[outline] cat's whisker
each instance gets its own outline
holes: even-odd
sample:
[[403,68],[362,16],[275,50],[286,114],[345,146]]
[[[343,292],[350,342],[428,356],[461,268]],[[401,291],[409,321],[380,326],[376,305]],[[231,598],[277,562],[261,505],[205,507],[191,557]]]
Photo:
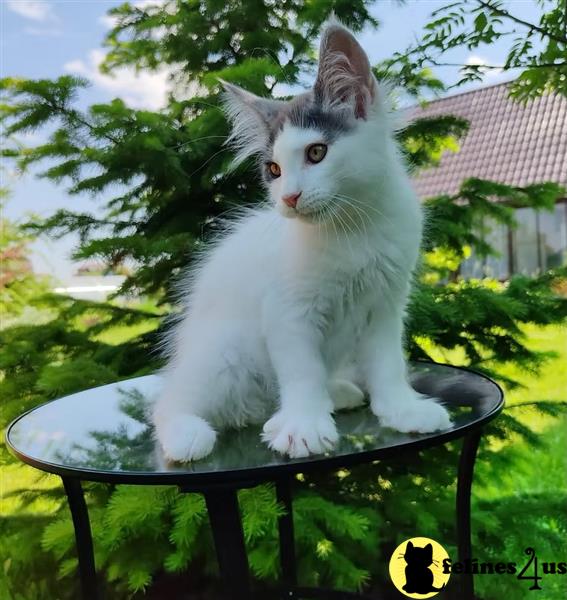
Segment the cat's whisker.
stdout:
[[360,228],[359,224],[353,216],[348,211],[344,211],[344,214],[349,217],[349,218],[357,228],[361,235],[369,234],[366,225],[366,221],[370,222],[369,221],[368,216],[358,207],[350,201],[338,195],[333,195],[332,199],[336,202],[337,199],[348,206],[354,209],[361,218],[360,220],[364,228],[364,233]]
[[328,245],[329,241],[329,220],[326,216],[325,211],[320,212],[316,213],[314,219],[316,224],[320,230],[324,230],[325,234],[325,245]]
[[330,231],[329,225],[329,221],[327,219],[326,224],[326,233],[327,231],[326,241],[327,245],[328,245],[332,235]]
[[353,233],[352,232],[348,225],[340,215],[338,209],[336,212],[336,216],[341,227],[344,233],[345,238],[353,261],[356,261],[356,255],[350,239],[349,233]]
[[[360,222],[356,220],[356,218],[348,211],[344,211],[345,216],[352,222],[354,226],[363,238],[367,233],[366,226],[364,220],[360,221]],[[364,231],[361,227],[361,223],[364,228]]]
[[365,212],[366,216],[370,219],[370,215],[366,211],[373,212],[379,219],[379,220],[384,222],[393,228],[395,226],[392,220],[382,211],[373,206],[363,204],[359,203],[354,203],[361,211]]
[[220,106],[206,101],[199,98],[192,98],[191,101],[192,103],[201,104],[208,106],[215,109],[220,110]]
[[287,76],[281,64],[277,58],[278,57],[273,55],[267,48],[261,47],[256,47],[251,50],[251,54],[253,57],[256,51],[262,51],[268,58],[272,60],[275,65],[280,69],[284,81],[289,85],[293,85],[294,83],[289,76]]
[[205,136],[198,138],[189,140],[189,141],[181,143],[181,144],[169,147],[171,149],[179,149],[192,144],[203,140],[212,139],[227,139],[228,136],[224,135],[213,135],[209,136]]
[[[354,215],[353,215],[346,209],[343,213],[353,224],[356,229],[359,233],[361,237],[365,237],[367,234],[366,224],[364,218],[357,220]],[[361,224],[364,229],[361,228]]]
[[[352,208],[355,212],[356,216],[347,210],[343,212],[354,223],[360,233],[362,237],[368,237],[369,232],[367,225],[372,224],[367,214],[354,204],[341,198],[340,201],[341,204],[346,204],[348,208]],[[361,228],[362,225],[363,231]]]
[[379,216],[391,225],[392,221],[386,216],[384,212],[381,211],[376,207],[372,205],[365,205],[367,204],[362,205],[358,200],[352,197],[342,193],[335,193],[334,196],[340,197],[346,201],[347,200],[351,201],[354,207],[355,206],[361,210],[367,209],[373,212]]
[[186,177],[189,178],[196,174],[198,172],[210,162],[217,156],[220,154],[229,150],[228,148],[221,148],[221,149],[210,156],[205,162],[201,164],[201,166],[196,169],[191,173]]
[[367,210],[372,212],[376,214],[380,219],[385,220],[390,226],[393,222],[387,217],[385,213],[374,206],[357,203],[355,202],[356,205],[362,210]]
[[[350,249],[352,248],[349,237],[348,233],[354,233],[353,229],[352,229],[341,215],[348,218],[360,234],[362,236],[364,236],[364,232],[363,232],[355,218],[347,211],[341,210],[342,207],[335,200],[334,205],[336,207],[336,211],[337,217],[343,226],[343,230],[345,230],[345,236]],[[354,259],[354,252],[353,257]]]
[[234,203],[229,206],[226,210],[213,217],[214,220],[221,220],[219,221],[225,220],[226,217],[230,215],[232,219],[234,213],[239,211],[244,212],[247,208],[238,204]]
[[328,214],[327,213],[326,218],[322,213],[321,217],[323,221],[325,228],[325,244],[328,246],[330,239],[331,233],[330,235],[329,226],[329,220],[331,217],[332,220],[332,214],[331,214],[330,218]]
[[335,235],[336,238],[339,238],[339,233],[337,227],[335,216],[335,211],[331,206],[331,216],[332,214],[330,221],[333,226],[333,228]]
[[269,219],[265,227],[262,232],[262,236],[264,239],[267,238],[268,234],[272,231],[278,220],[278,216],[274,213],[271,219]]

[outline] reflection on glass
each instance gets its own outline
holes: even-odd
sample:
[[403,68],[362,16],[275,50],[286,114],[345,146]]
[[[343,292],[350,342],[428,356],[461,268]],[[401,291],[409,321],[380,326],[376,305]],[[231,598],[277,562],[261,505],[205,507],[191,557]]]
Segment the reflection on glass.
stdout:
[[115,428],[110,427],[103,430],[94,429],[80,442],[73,442],[67,447],[56,449],[54,455],[59,463],[69,466],[95,465],[98,470],[118,470],[125,471],[136,470],[140,464],[145,463],[148,450],[153,447],[152,430],[149,419],[151,403],[138,388],[124,389],[118,388],[116,398],[117,406],[120,416]]
[[514,272],[526,275],[533,275],[537,273],[539,268],[538,251],[537,219],[535,210],[528,208],[521,208],[516,210],[515,215],[517,223],[517,228],[514,232]]
[[462,278],[477,278],[488,277],[502,280],[510,277],[510,257],[512,260],[513,272],[528,275],[534,275],[543,270],[567,265],[567,202],[561,201],[556,204],[553,211],[541,211],[537,212],[530,208],[518,208],[514,213],[519,227],[512,231],[512,257],[510,255],[508,242],[509,228],[486,218],[481,226],[477,227],[478,232],[483,231],[482,238],[497,252],[496,256],[481,257],[474,253],[462,263],[460,271]]
[[497,254],[486,257],[484,267],[484,276],[500,280],[505,279],[509,277],[509,259],[508,236],[508,226],[486,219],[485,222],[486,231],[484,239],[493,249]]
[[[471,255],[461,263],[460,270],[460,275],[466,279],[474,278],[475,279],[482,278],[483,276],[484,257],[480,256],[472,249]],[[482,219],[477,219],[473,228],[476,236],[482,238]]]
[[508,227],[497,222],[489,218],[485,217],[477,228],[477,233],[493,250],[496,254],[488,256],[480,256],[473,251],[472,255],[462,263],[460,273],[465,278],[482,278],[487,277],[502,280],[509,277],[509,259],[508,236]]
[[567,264],[567,202],[561,202],[556,204],[553,212],[542,211],[539,216],[540,242],[540,253],[542,260],[542,269],[549,269],[561,266]]
[[[152,404],[160,389],[161,381],[158,376],[147,376],[81,392],[41,406],[20,418],[9,430],[9,441],[19,452],[34,460],[59,466],[91,471],[163,474],[222,472],[295,462],[302,463],[320,459],[320,456],[294,460],[283,457],[269,450],[260,438],[261,426],[221,432],[214,451],[208,458],[189,464],[167,463],[155,439],[149,417]],[[456,428],[466,426],[499,406],[500,393],[495,384],[477,375],[443,366],[418,363],[412,366],[412,381],[415,388],[425,395],[432,395],[432,390],[442,390],[438,395],[452,413]],[[433,437],[437,434],[404,434],[382,427],[367,406],[335,415],[341,438],[331,455],[340,456],[370,450],[395,447]]]
[[479,279],[483,277],[483,258],[479,256],[473,252],[471,256],[463,261],[460,268],[460,273],[463,278],[468,279]]

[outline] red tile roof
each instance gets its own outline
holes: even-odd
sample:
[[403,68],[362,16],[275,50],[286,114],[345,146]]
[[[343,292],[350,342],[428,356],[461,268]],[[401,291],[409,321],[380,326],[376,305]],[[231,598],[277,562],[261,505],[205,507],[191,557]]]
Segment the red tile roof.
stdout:
[[411,109],[410,120],[418,117],[451,114],[468,119],[470,126],[469,132],[461,142],[459,153],[446,152],[437,167],[422,170],[414,176],[414,183],[420,197],[424,198],[446,193],[451,194],[455,193],[465,178],[476,177],[513,185],[524,185],[545,181],[552,181],[567,186],[567,98],[557,95],[546,95],[530,101],[525,105],[514,101],[508,97],[508,82],[432,101],[425,108],[417,107]]

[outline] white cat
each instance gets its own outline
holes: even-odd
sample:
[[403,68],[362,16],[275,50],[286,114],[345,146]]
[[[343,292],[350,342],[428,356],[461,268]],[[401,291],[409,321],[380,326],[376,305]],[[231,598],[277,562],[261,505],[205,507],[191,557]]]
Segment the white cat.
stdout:
[[187,305],[184,317],[167,341],[170,356],[163,389],[154,409],[155,432],[167,458],[182,461],[199,459],[212,452],[218,428],[240,426],[268,418],[271,398],[278,399],[277,412],[264,424],[262,437],[273,450],[294,457],[327,452],[339,439],[332,414],[335,409],[359,405],[368,394],[371,408],[383,425],[405,432],[428,432],[451,427],[447,411],[433,400],[421,397],[407,382],[402,342],[404,312],[422,234],[422,212],[395,143],[385,92],[372,74],[366,54],[349,31],[334,20],[326,25],[322,34],[317,80],[312,90],[288,102],[260,98],[224,81],[227,114],[234,125],[231,139],[237,150],[236,162],[257,154],[271,203],[242,217],[206,254],[186,284]]

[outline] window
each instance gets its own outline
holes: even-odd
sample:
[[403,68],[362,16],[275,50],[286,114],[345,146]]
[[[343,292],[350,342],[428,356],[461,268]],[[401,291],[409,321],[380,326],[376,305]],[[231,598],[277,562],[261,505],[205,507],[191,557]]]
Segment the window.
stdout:
[[563,265],[567,265],[567,200],[561,200],[555,206],[553,211],[536,211],[530,208],[517,208],[515,214],[517,227],[511,230],[507,227],[496,223],[484,221],[484,239],[497,252],[499,256],[480,257],[474,254],[462,263],[460,273],[463,278],[477,278],[488,277],[502,280],[508,278],[512,272],[527,275],[535,275],[543,271]]
[[485,235],[485,241],[499,254],[496,256],[492,255],[485,258],[484,271],[484,276],[501,280],[509,277],[509,259],[508,226],[497,223],[488,224],[489,230]]
[[466,278],[480,278],[487,277],[499,279],[506,279],[509,275],[509,259],[508,228],[485,217],[482,226],[484,233],[484,239],[493,249],[498,254],[485,257],[481,257],[473,253],[471,257],[464,261],[461,266],[461,275]]
[[553,212],[544,211],[539,214],[539,237],[541,265],[544,270],[567,264],[567,202],[558,202]]
[[536,212],[530,208],[521,208],[516,210],[515,215],[517,223],[517,227],[513,232],[513,272],[526,275],[532,275],[537,273],[539,269],[539,259],[537,217]]
[[473,252],[472,256],[463,261],[460,267],[460,273],[463,278],[468,279],[475,278],[475,279],[484,277],[483,269],[483,265],[484,261],[482,257],[478,257]]

